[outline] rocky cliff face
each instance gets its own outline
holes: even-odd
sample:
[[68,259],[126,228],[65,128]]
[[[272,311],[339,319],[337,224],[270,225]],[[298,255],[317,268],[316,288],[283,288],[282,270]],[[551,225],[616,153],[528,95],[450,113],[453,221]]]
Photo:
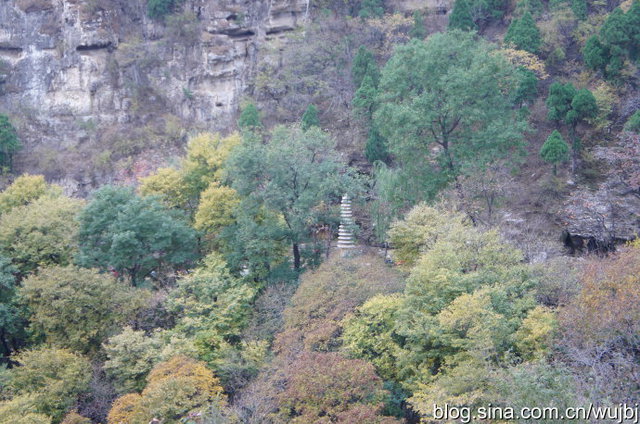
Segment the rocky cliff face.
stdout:
[[615,249],[615,245],[637,239],[640,226],[640,168],[640,136],[636,134],[622,133],[616,143],[608,146],[600,146],[594,149],[593,154],[608,168],[604,174],[604,180],[594,188],[584,187],[572,193],[566,202],[563,217],[563,223],[565,230],[565,243],[570,249],[578,251],[606,251]]
[[183,137],[181,128],[230,129],[241,98],[252,78],[256,52],[259,46],[298,26],[308,13],[308,0],[187,0],[183,13],[174,14],[166,23],[160,24],[147,17],[145,0],[1,0],[0,8],[0,111],[8,113],[17,124],[26,147],[16,159],[18,171],[44,172],[50,179],[63,178],[81,185],[93,185],[95,180],[118,174],[111,166],[116,159],[155,147],[170,149]]

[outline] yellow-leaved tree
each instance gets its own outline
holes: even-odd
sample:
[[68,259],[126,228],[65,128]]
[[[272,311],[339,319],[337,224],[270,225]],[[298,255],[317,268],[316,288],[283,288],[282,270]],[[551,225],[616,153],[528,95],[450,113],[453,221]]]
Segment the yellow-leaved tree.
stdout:
[[204,363],[185,356],[176,356],[167,361],[157,364],[147,377],[147,385],[141,394],[131,393],[123,396],[115,401],[108,416],[108,424],[147,424],[155,418],[166,424],[176,424],[184,421],[180,419],[199,414],[205,415],[209,413],[211,409],[224,410],[226,406],[226,399],[219,381]]
[[227,159],[232,150],[241,143],[241,137],[237,132],[225,137],[210,133],[201,133],[190,138],[188,142],[186,156],[176,168],[160,168],[153,174],[140,180],[140,194],[145,195],[155,195],[161,198],[164,203],[170,207],[183,209],[192,217],[196,212],[202,194],[215,183],[221,188],[226,176],[224,166]]
[[31,175],[25,174],[15,179],[13,183],[2,192],[0,194],[0,215],[8,212],[15,207],[26,205],[44,196],[53,197],[58,197],[62,194],[62,190],[59,186],[47,184],[43,176],[39,175]]

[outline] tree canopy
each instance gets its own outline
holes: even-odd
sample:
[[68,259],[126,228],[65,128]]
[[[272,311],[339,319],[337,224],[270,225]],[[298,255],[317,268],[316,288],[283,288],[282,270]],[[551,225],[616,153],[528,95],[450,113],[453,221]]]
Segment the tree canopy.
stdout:
[[308,107],[302,117],[302,129],[306,131],[308,129],[313,126],[320,127],[320,122],[318,116],[318,111],[315,105],[311,104]]
[[0,216],[0,252],[11,259],[22,275],[34,272],[39,266],[58,265],[66,265],[71,262],[76,252],[76,239],[78,231],[78,224],[75,218],[85,203],[81,200],[69,198],[64,196],[50,198],[45,196],[26,205],[15,207],[8,212]]
[[557,130],[554,130],[541,147],[540,154],[543,160],[553,165],[553,173],[556,175],[557,164],[568,159],[568,152],[569,148],[562,136]]
[[516,48],[533,53],[537,53],[542,43],[540,32],[530,12],[528,11],[520,18],[515,18],[510,25],[504,39],[505,43],[510,43],[514,44]]
[[25,406],[29,405],[37,413],[49,417],[58,423],[67,411],[75,404],[78,395],[88,390],[91,377],[91,369],[90,362],[85,358],[66,349],[47,348],[43,346],[32,350],[25,350],[12,358],[20,365],[12,368],[9,374],[8,386],[16,396],[6,403],[12,404],[21,403]]
[[179,267],[185,265],[195,258],[195,233],[186,223],[184,218],[176,211],[168,210],[152,197],[138,197],[131,188],[110,186],[105,186],[94,193],[92,199],[80,215],[79,245],[78,264],[87,267],[95,267],[105,270],[114,270],[120,274],[126,274],[134,285],[139,283],[153,271],[164,265]]
[[415,39],[400,47],[384,68],[377,101],[382,105],[373,116],[380,131],[390,142],[389,146],[404,170],[412,175],[410,191],[431,194],[441,188],[441,184],[455,179],[463,172],[518,153],[523,144],[523,131],[527,128],[524,120],[515,113],[509,93],[516,88],[515,70],[489,43],[476,39],[474,34],[453,30],[446,33],[434,34],[425,42]]
[[109,274],[101,274],[94,270],[79,268],[74,266],[60,267],[42,268],[39,273],[24,280],[19,292],[20,299],[29,307],[32,331],[44,334],[47,341],[53,345],[84,353],[96,353],[100,348],[102,343],[129,317],[145,296],[142,292],[134,293],[132,289],[117,281]]
[[319,219],[320,207],[346,190],[351,190],[349,174],[342,160],[335,151],[335,140],[315,126],[304,131],[298,126],[291,127],[278,127],[272,131],[271,140],[266,144],[258,144],[251,141],[246,142],[235,151],[231,158],[229,171],[233,188],[242,196],[253,198],[266,207],[280,214],[286,227],[286,236],[292,246],[295,269],[299,269],[302,265],[299,245],[309,238],[310,226]]

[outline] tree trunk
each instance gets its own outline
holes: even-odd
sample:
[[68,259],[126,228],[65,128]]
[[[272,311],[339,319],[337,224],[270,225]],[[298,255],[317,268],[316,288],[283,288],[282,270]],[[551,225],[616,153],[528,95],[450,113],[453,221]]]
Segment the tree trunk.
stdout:
[[294,265],[295,270],[299,270],[301,266],[301,262],[299,246],[297,243],[293,243],[293,247]]

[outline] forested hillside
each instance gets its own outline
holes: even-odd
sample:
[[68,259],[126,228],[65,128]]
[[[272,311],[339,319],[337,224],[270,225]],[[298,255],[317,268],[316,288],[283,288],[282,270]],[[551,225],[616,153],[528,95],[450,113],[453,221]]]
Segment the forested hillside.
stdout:
[[[587,0],[424,0],[11,0],[0,3],[0,424],[285,424],[373,424],[455,422],[561,422],[569,410],[610,407],[622,416],[574,416],[576,422],[637,421],[640,390],[640,166],[640,0],[602,2]],[[557,408],[560,416],[522,416],[530,408]],[[449,406],[466,415],[441,415]]]

